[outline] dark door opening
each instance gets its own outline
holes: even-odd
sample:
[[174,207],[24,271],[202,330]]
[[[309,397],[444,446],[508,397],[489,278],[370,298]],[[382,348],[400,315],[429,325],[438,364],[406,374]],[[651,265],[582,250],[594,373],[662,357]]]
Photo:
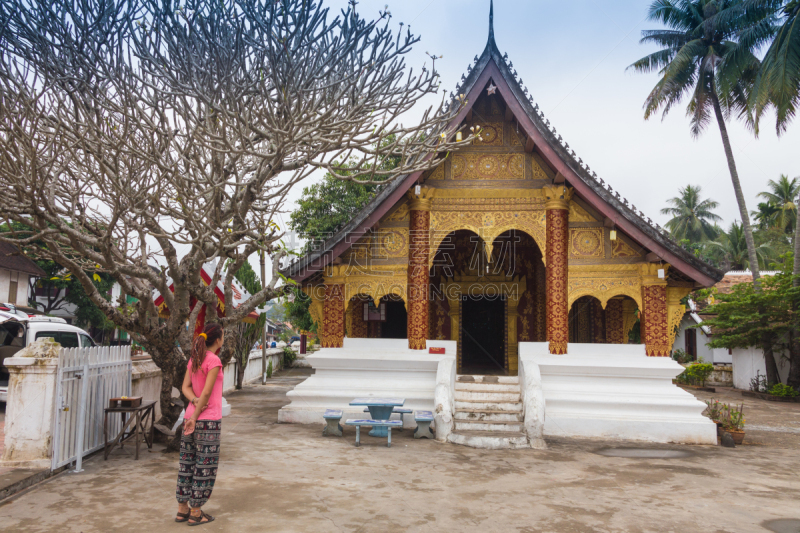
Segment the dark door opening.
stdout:
[[381,338],[400,339],[407,338],[407,312],[403,301],[386,301],[386,321],[381,323]]
[[467,374],[506,374],[505,361],[505,302],[499,298],[490,299],[483,297],[467,297],[462,300],[461,327],[461,347],[462,363],[460,372]]

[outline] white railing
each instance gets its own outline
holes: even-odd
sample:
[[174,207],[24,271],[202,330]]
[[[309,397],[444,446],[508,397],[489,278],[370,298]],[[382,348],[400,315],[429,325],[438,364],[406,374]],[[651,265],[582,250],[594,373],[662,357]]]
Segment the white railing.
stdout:
[[[132,366],[129,346],[70,348],[60,350],[56,387],[52,455],[52,470],[74,461],[76,465],[75,471],[81,471],[82,458],[87,454],[104,447],[104,408],[108,406],[111,398],[130,395]],[[121,417],[111,416],[109,422],[108,434],[111,439],[121,430]]]

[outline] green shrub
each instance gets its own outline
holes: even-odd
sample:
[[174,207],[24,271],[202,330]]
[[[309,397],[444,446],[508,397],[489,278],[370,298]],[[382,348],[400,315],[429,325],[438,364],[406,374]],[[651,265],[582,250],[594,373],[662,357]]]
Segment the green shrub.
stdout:
[[296,352],[289,346],[285,346],[283,349],[283,358],[282,368],[289,368],[296,359]]
[[689,366],[686,371],[688,379],[694,384],[704,386],[705,382],[713,371],[713,365],[706,363],[696,363]]
[[705,382],[713,371],[713,365],[708,363],[696,362],[685,369],[683,373],[676,377],[675,380],[678,383],[704,386]]
[[792,387],[784,384],[774,384],[766,393],[776,396],[783,397],[788,397],[792,398],[798,396],[799,393]]
[[267,378],[271,378],[273,373],[273,368],[272,359],[270,358],[267,368]]

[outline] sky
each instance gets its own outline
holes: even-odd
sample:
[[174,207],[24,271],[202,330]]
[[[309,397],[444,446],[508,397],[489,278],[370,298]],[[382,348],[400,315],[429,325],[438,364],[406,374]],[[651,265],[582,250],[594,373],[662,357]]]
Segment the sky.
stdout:
[[[581,158],[605,181],[662,226],[670,218],[659,213],[668,199],[678,195],[678,189],[689,184],[702,186],[702,194],[721,203],[717,210],[725,226],[740,218],[718,127],[714,121],[698,140],[692,137],[684,105],[674,108],[662,122],[660,115],[644,121],[642,103],[659,78],[656,73],[644,75],[625,70],[630,64],[656,49],[639,43],[642,30],[662,27],[645,19],[650,1],[618,0],[603,3],[595,0],[546,1],[495,0],[494,23],[497,47],[506,53],[546,117]],[[428,59],[424,52],[445,56],[435,63],[448,94],[454,89],[474,57],[484,51],[488,30],[489,0],[360,0],[357,6],[362,16],[372,18],[388,4],[394,25],[402,21],[422,39],[406,59],[416,70]],[[781,174],[800,177],[800,121],[796,121],[782,137],[775,136],[774,119],[765,119],[758,139],[739,122],[727,123],[748,210],[756,210],[757,193],[766,189],[768,179],[777,180]],[[322,0],[333,12],[347,5],[345,0]],[[301,187],[291,193],[288,208],[300,197]]]

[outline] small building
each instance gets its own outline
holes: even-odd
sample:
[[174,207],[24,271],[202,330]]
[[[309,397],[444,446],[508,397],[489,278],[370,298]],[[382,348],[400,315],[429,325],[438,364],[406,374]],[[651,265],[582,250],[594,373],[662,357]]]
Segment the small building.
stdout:
[[[738,348],[734,349],[712,348],[707,345],[714,333],[711,327],[703,325],[703,320],[710,315],[703,311],[710,305],[706,302],[696,302],[690,299],[688,308],[681,322],[674,341],[673,350],[682,349],[695,360],[702,358],[705,362],[717,365],[732,365],[732,383],[735,388],[749,389],[752,380],[758,375],[766,376],[766,367],[763,350],[759,347]],[[735,286],[741,283],[751,283],[753,279],[750,270],[727,271],[721,280],[714,285],[718,293],[729,294]],[[774,355],[781,379],[785,382],[789,369],[788,359],[776,350]],[[761,277],[776,275],[777,271],[760,271]]]
[[23,306],[28,306],[29,300],[29,291],[32,279],[45,276],[45,272],[33,261],[22,254],[17,247],[9,243],[0,242],[0,303],[6,303]]
[[[434,398],[443,359],[454,357],[454,380],[483,381],[487,375],[499,376],[528,399],[543,393],[546,406],[545,434],[627,438],[683,442],[716,442],[715,429],[699,415],[705,406],[670,382],[682,369],[670,358],[676,327],[686,312],[680,301],[694,289],[711,286],[723,278],[720,271],[683,249],[661,228],[593,172],[556,131],[533,100],[507,55],[498,50],[490,7],[489,36],[484,51],[463,77],[449,104],[458,108],[450,126],[468,135],[473,128],[481,133],[468,145],[438,158],[433,169],[400,177],[379,189],[374,199],[343,228],[319,248],[282,270],[311,297],[310,311],[319,328],[323,351],[308,358],[317,373],[290,393],[293,403],[280,411],[282,421],[309,422],[320,417],[325,407],[348,409],[345,399],[353,394],[402,396],[413,409],[448,410]],[[629,344],[632,330],[638,331],[641,344]],[[548,73],[527,73],[535,76],[544,84]],[[541,374],[539,386],[526,381]],[[453,441],[465,443],[467,431]],[[614,149],[613,139],[600,139]]]

